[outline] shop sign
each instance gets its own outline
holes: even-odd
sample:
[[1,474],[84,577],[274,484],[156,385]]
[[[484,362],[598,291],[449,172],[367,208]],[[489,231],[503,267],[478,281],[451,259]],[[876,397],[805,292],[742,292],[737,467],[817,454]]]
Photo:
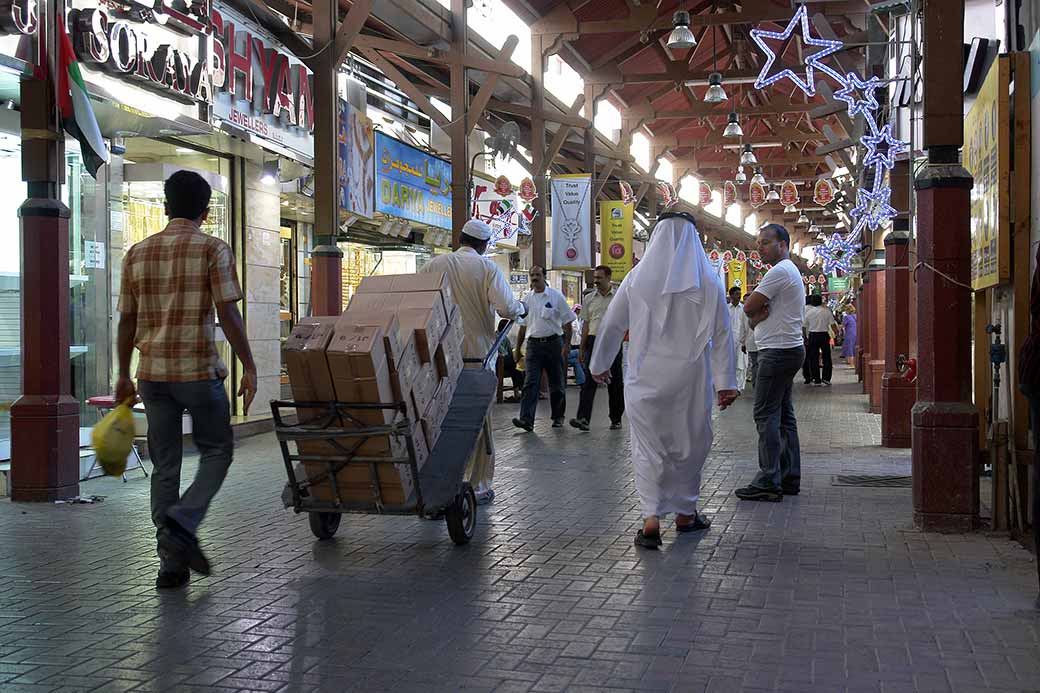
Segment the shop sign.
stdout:
[[1001,55],[993,64],[972,106],[964,120],[963,164],[972,176],[974,184],[971,191],[971,282],[974,289],[980,290],[998,285],[1010,278],[1009,192],[1008,188],[1010,151],[1009,58]]
[[601,249],[601,262],[612,269],[612,275],[616,281],[621,281],[632,268],[633,225],[634,209],[633,204],[622,201],[601,201],[600,206]]
[[737,198],[737,190],[733,181],[726,181],[724,184],[723,206],[727,209],[735,203]]
[[844,293],[848,291],[849,278],[846,275],[841,277],[830,277],[826,279],[828,292],[833,293]]
[[451,185],[452,179],[450,163],[390,137],[380,132],[376,132],[375,144],[376,148],[375,182],[376,192],[375,210],[382,213],[438,228],[451,229],[452,213]]
[[766,192],[764,186],[757,182],[752,182],[749,187],[749,204],[754,208],[761,207],[766,201]]
[[339,177],[338,184],[340,214],[352,214],[369,219],[374,216],[375,162],[375,152],[374,133],[372,122],[365,114],[352,107],[345,100],[339,100],[338,165]]
[[699,203],[702,207],[710,205],[712,201],[712,191],[709,184],[705,182],[699,182]]
[[792,181],[788,180],[782,184],[780,193],[781,203],[785,206],[794,206],[799,202],[799,198],[797,186]]
[[818,205],[825,206],[833,200],[834,196],[834,191],[832,183],[826,179],[820,179],[815,182],[813,201]]
[[106,249],[106,245],[104,242],[84,241],[84,247],[83,260],[85,269],[97,269],[101,270],[105,269]]

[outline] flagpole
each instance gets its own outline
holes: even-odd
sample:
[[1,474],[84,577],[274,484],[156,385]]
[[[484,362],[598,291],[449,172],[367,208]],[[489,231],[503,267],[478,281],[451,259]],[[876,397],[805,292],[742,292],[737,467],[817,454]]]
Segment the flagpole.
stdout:
[[33,78],[21,80],[22,178],[26,182],[28,197],[19,209],[21,240],[21,303],[20,356],[22,376],[22,394],[11,407],[11,500],[47,502],[79,495],[79,404],[71,393],[70,332],[69,209],[61,202],[60,187],[64,173],[64,143],[59,116],[56,86],[57,20],[64,15],[65,0],[39,0],[40,33],[39,62]]

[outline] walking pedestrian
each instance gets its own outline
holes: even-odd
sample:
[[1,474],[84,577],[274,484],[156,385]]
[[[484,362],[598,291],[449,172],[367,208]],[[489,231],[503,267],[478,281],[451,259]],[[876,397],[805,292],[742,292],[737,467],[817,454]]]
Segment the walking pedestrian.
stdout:
[[856,309],[854,305],[849,304],[846,308],[842,321],[842,350],[841,355],[846,361],[847,366],[851,368],[855,366],[855,354],[857,338],[857,324]]
[[746,314],[742,314],[742,318],[745,322],[745,348],[749,363],[748,380],[751,384],[752,388],[756,388],[758,368],[758,347],[755,337],[754,330],[751,326]]
[[[804,384],[808,386],[812,384],[812,376],[808,354],[808,335],[805,331],[803,326],[802,334],[803,340],[803,344],[805,357],[801,368]],[[812,298],[811,294],[805,295],[805,311],[811,306]]]
[[[1034,557],[1037,562],[1038,587],[1040,587],[1040,246],[1036,253],[1037,267],[1033,275],[1029,305],[1030,329],[1018,354],[1018,373],[1019,389],[1029,402],[1030,422],[1034,438],[1034,454],[1032,468],[1032,506],[1031,513],[1035,546]],[[1035,606],[1040,610],[1040,592],[1039,590]]]
[[[446,274],[460,312],[464,334],[463,358],[484,360],[496,340],[495,313],[509,319],[519,318],[524,312],[524,305],[515,298],[506,278],[495,263],[484,256],[491,238],[491,229],[485,222],[471,218],[462,227],[459,237],[459,247],[455,252],[437,256],[423,267],[422,272],[442,272]],[[493,485],[495,465],[495,453],[491,415],[489,411],[472,457],[467,466],[466,477],[472,486],[479,504],[490,503],[495,496]],[[495,358],[488,367],[496,369]],[[466,364],[478,368],[481,364]]]
[[[140,393],[148,423],[148,449],[154,467],[151,482],[151,515],[155,526],[160,564],[155,587],[174,588],[188,584],[191,570],[206,576],[211,567],[197,540],[197,532],[233,461],[233,444],[229,399],[223,383],[229,372],[218,353],[215,341],[216,319],[243,367],[238,395],[243,397],[243,411],[247,414],[257,388],[257,374],[237,302],[243,298],[232,251],[224,241],[200,231],[210,212],[211,186],[197,173],[181,170],[164,181],[165,209],[169,221],[164,230],[133,245],[124,257],[119,298],[117,399],[124,402]],[[182,417],[185,410],[191,416],[193,441],[200,454],[195,480],[182,496],[180,489],[182,458]],[[139,352],[136,389],[130,374],[131,358],[135,346]]]
[[[805,310],[804,327],[807,334],[807,348],[811,379],[814,386],[830,386],[832,376],[831,329],[836,326],[836,321],[829,307],[823,304],[822,296],[814,293],[810,297],[810,306]],[[821,372],[821,357],[822,359],[822,375]]]
[[522,321],[516,347],[518,355],[526,340],[526,373],[519,418],[513,418],[513,425],[529,432],[533,430],[538,400],[541,375],[545,371],[550,392],[552,426],[557,429],[564,425],[566,404],[565,385],[565,366],[572,334],[572,323],[576,317],[564,296],[558,291],[547,285],[544,268],[535,265],[529,272],[532,291],[523,299],[529,313]]
[[568,355],[567,366],[574,369],[576,385],[580,388],[586,383],[586,375],[581,356],[581,342],[585,321],[582,317],[583,306],[577,303],[573,308],[576,318],[572,324],[572,333]]
[[742,290],[740,286],[732,286],[728,292],[728,311],[730,315],[730,322],[735,358],[738,389],[742,391],[745,383],[747,366],[747,357],[745,347],[745,332],[746,324],[741,297]]
[[800,272],[790,258],[790,235],[782,225],[768,224],[758,232],[758,249],[764,261],[773,265],[746,301],[744,310],[755,333],[759,354],[759,366],[755,393],[754,416],[759,437],[758,456],[760,471],[750,485],[738,489],[734,492],[741,500],[782,501],[783,495],[798,495],[800,488],[800,449],[792,393],[793,380],[805,358],[802,333],[804,304],[804,290]]
[[[586,314],[581,341],[581,361],[586,370],[593,353],[599,328],[611,302],[615,296],[615,290],[612,285],[612,269],[602,264],[594,269],[594,288],[583,298]],[[620,344],[611,365],[611,380],[608,387],[610,430],[617,430],[621,428],[621,422],[625,409],[622,357],[622,348]],[[589,430],[598,383],[588,373],[581,391],[579,405],[576,417],[570,421],[570,425],[583,431]]]
[[637,546],[654,549],[662,545],[660,521],[667,513],[676,513],[675,531],[683,532],[707,529],[711,521],[698,511],[701,471],[712,442],[711,412],[713,399],[725,410],[738,396],[731,334],[725,292],[705,254],[692,216],[665,212],[655,226],[643,258],[621,284],[597,330],[597,337],[589,367],[597,381],[609,383],[613,380],[612,367],[627,330],[629,337],[629,359],[625,379],[629,397],[629,416],[636,487],[644,521],[634,540]]

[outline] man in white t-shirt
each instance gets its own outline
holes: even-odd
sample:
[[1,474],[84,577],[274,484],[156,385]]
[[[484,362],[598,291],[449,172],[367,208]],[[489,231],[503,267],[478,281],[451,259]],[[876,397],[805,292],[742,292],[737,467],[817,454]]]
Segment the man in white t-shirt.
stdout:
[[[810,371],[811,384],[818,387],[831,385],[832,370],[831,337],[830,331],[837,323],[829,307],[823,304],[822,295],[814,294],[808,298],[809,304],[805,311],[804,326],[807,336],[807,355]],[[821,371],[821,356],[822,358],[822,374]]]
[[735,491],[738,498],[745,500],[780,502],[784,494],[797,495],[800,488],[800,452],[792,394],[792,384],[805,359],[803,337],[804,287],[800,272],[790,258],[790,235],[782,225],[770,224],[759,230],[757,245],[763,261],[773,265],[745,302],[744,311],[755,334],[755,341],[758,348],[758,370],[755,391],[754,416],[759,436],[758,457],[760,471],[751,484]]

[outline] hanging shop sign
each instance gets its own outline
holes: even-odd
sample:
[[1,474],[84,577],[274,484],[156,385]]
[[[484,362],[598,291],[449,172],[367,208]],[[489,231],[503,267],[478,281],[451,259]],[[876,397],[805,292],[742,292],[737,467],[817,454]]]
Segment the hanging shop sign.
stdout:
[[832,183],[826,179],[820,179],[815,182],[813,200],[818,205],[825,206],[833,200],[834,196],[834,191]]
[[1001,56],[993,63],[964,122],[963,164],[971,174],[974,182],[971,193],[971,277],[973,289],[980,290],[997,285],[1010,279],[1009,185],[1010,138],[1009,81],[1010,65],[1008,56]]
[[552,216],[551,220],[552,240],[552,269],[587,269],[593,265],[592,259],[590,217],[591,201],[591,176],[587,174],[566,174],[553,176],[551,183],[552,198],[551,202]]
[[621,193],[622,201],[626,203],[634,203],[635,199],[635,194],[631,185],[626,180],[620,180],[619,185]]
[[723,206],[727,209],[735,203],[737,199],[737,190],[733,181],[725,181],[723,188]]
[[666,210],[678,203],[679,199],[677,192],[672,184],[665,182],[657,182],[657,189],[660,196],[660,200],[662,207]]
[[844,293],[848,291],[849,285],[849,279],[846,275],[842,277],[829,277],[826,279],[828,292],[833,293]]
[[344,100],[339,100],[338,161],[338,176],[339,208],[341,216],[350,214],[371,219],[374,215],[375,181],[375,151],[374,132],[372,122],[365,114],[354,108]]
[[524,183],[516,190],[504,175],[493,181],[475,172],[475,177],[471,202],[471,217],[482,220],[490,226],[492,231],[490,247],[518,248],[519,242],[519,235],[531,235],[530,224],[536,216],[532,199],[525,200],[522,193]]
[[704,207],[711,204],[712,200],[712,190],[709,184],[705,182],[699,182],[699,202],[700,206]]
[[734,260],[728,263],[728,268],[726,277],[727,281],[727,291],[735,287],[740,288],[742,299],[746,292],[745,289],[747,285],[747,267],[746,263],[738,260]]
[[787,180],[782,184],[780,194],[781,203],[786,207],[797,205],[799,201],[798,189],[794,182]]
[[451,189],[452,180],[450,163],[379,132],[375,132],[376,163],[375,168],[375,211],[438,228],[451,229],[452,208]]
[[600,206],[601,253],[601,263],[611,268],[614,281],[621,281],[633,267],[632,257],[634,205],[623,201],[601,201]]
[[758,208],[765,204],[766,200],[766,190],[759,182],[752,182],[749,187],[749,204],[754,208]]

